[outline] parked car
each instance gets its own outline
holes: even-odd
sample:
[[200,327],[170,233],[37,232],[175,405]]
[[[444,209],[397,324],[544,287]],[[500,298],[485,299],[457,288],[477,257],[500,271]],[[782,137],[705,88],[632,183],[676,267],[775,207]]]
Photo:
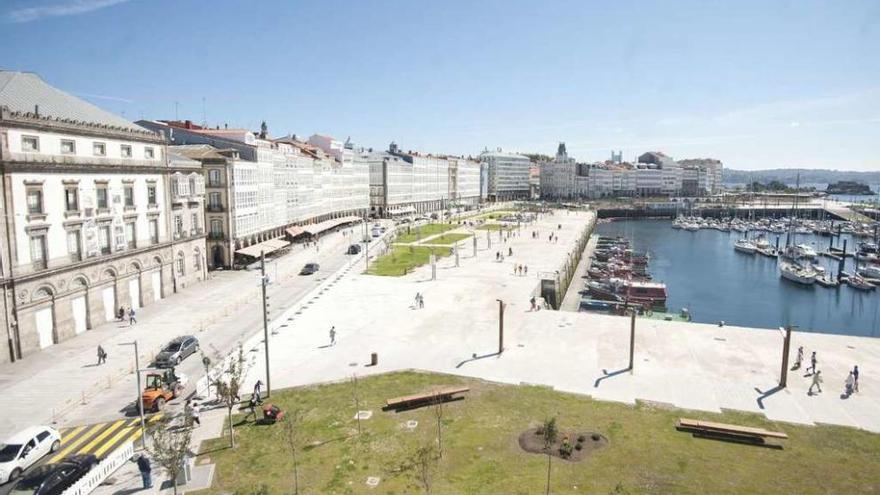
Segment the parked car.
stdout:
[[61,437],[58,431],[48,426],[34,426],[18,432],[0,445],[0,483],[11,482],[20,476],[22,472],[46,455],[57,451],[61,445]]
[[373,228],[371,232],[372,237],[375,238],[379,237],[381,234],[381,232],[379,228]]
[[353,255],[359,254],[361,250],[361,246],[358,244],[351,244],[348,248],[346,254]]
[[90,471],[98,463],[97,456],[90,454],[67,457],[56,463],[40,466],[17,482],[8,495],[60,495]]
[[432,213],[430,216],[431,219],[435,220],[439,219],[439,217],[438,213],[434,212],[436,213]]
[[155,363],[157,367],[169,367],[178,365],[182,360],[198,351],[199,347],[198,339],[192,336],[182,336],[174,339],[166,345],[160,353],[156,356]]
[[302,275],[311,275],[315,273],[319,270],[319,263],[307,263],[301,270],[299,274]]
[[399,223],[403,224],[410,223],[411,221],[411,219],[406,217],[399,219]]

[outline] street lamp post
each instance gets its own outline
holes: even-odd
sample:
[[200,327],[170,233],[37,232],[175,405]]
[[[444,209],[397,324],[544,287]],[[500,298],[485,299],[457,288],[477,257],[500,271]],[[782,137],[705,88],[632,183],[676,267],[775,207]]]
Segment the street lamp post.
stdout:
[[131,342],[119,343],[122,346],[130,345],[134,347],[135,361],[136,385],[137,388],[136,401],[140,418],[141,428],[141,437],[142,447],[146,449],[146,424],[143,406],[143,401],[141,396],[142,392],[138,350],[138,345],[136,340]]
[[264,337],[265,359],[266,385],[266,398],[271,394],[269,361],[270,363],[269,350],[268,314],[267,290],[267,286],[269,282],[266,275],[265,264],[265,252],[261,250],[261,283],[263,323]]
[[503,300],[497,299],[496,300],[499,304],[499,343],[498,352],[499,356],[503,351],[504,333],[504,311],[505,305]]

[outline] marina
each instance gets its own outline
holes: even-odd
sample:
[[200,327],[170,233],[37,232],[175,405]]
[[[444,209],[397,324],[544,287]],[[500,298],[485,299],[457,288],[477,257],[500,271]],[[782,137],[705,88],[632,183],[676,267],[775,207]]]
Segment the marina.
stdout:
[[880,336],[880,292],[875,287],[877,251],[871,235],[876,227],[834,221],[834,235],[824,235],[824,226],[831,232],[831,222],[815,221],[797,222],[786,250],[787,218],[774,220],[735,220],[724,223],[707,221],[630,220],[601,223],[596,229],[599,235],[611,238],[621,237],[630,240],[630,249],[643,254],[650,262],[650,280],[667,288],[666,308],[676,314],[685,307],[690,318],[697,322],[775,329],[787,325],[797,325],[798,330],[864,336]]

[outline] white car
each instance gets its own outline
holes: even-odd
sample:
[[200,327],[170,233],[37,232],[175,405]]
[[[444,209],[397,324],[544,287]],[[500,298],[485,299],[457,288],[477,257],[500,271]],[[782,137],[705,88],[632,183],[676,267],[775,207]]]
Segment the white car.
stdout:
[[45,426],[33,426],[17,433],[0,445],[0,483],[10,482],[20,476],[22,472],[48,454],[57,451],[61,445],[61,436],[58,431],[51,427]]

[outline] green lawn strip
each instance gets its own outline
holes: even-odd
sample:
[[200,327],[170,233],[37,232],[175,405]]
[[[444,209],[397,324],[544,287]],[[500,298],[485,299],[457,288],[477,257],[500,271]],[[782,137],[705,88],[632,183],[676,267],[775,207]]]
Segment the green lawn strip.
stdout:
[[[797,493],[870,493],[880,485],[880,473],[876,468],[876,455],[880,450],[880,435],[845,427],[795,425],[771,421],[760,415],[740,412],[711,413],[682,410],[640,403],[634,406],[594,400],[586,396],[557,392],[545,387],[502,385],[457,376],[411,372],[398,372],[362,378],[357,382],[360,409],[374,411],[371,419],[362,422],[363,433],[358,436],[352,387],[349,382],[273,391],[271,401],[289,413],[298,408],[303,418],[295,425],[300,493],[368,493],[367,476],[382,478],[375,492],[386,494],[422,493],[406,464],[419,446],[436,445],[437,421],[431,406],[398,413],[380,410],[388,398],[428,391],[435,386],[468,385],[471,389],[464,400],[444,404],[442,417],[443,457],[438,462],[431,492],[437,495],[470,493],[543,494],[547,465],[547,456],[523,452],[516,441],[520,433],[554,415],[561,430],[596,431],[609,439],[609,445],[579,463],[552,459],[551,493],[666,493],[684,494]],[[264,493],[293,493],[293,464],[282,424],[259,426],[249,423],[236,428],[238,445],[233,451],[224,437],[203,443],[202,453],[217,465],[213,487],[199,494],[255,494],[265,484]],[[676,430],[673,425],[680,416],[784,431],[789,435],[781,450],[699,438]],[[405,426],[409,419],[419,423],[411,432]]]
[[400,276],[416,267],[430,263],[430,256],[432,249],[438,257],[449,256],[452,252],[451,248],[434,248],[423,246],[407,246],[395,245],[389,253],[381,256],[371,263],[370,267],[367,272],[368,274],[386,276]]
[[514,225],[510,225],[498,223],[486,223],[475,228],[478,230],[497,231],[501,230],[506,231],[513,230],[516,228]]
[[[420,226],[398,227],[398,234],[395,240],[398,243],[409,243],[418,241],[426,238],[430,236],[439,234],[455,228],[458,226],[448,223],[432,223]],[[409,227],[409,232],[406,231]]]
[[516,215],[520,212],[511,210],[499,210],[485,213],[476,216],[476,219],[489,220],[496,220],[506,216]]
[[423,242],[426,244],[450,245],[472,236],[471,234],[457,233],[448,233]]

